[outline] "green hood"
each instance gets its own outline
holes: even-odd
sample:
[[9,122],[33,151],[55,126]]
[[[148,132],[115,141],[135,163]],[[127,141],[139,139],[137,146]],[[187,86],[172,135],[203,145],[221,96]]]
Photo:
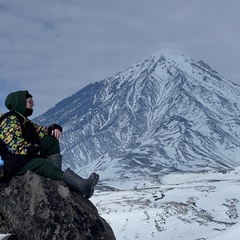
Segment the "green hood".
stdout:
[[27,95],[29,95],[29,92],[26,90],[22,91],[19,91],[10,93],[7,97],[5,101],[5,105],[11,112],[16,111],[20,113],[24,116],[26,116],[27,115],[26,104]]

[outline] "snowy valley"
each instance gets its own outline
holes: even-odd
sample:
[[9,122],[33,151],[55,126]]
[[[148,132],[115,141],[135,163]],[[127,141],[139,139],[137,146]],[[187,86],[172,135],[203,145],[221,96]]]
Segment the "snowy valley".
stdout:
[[[117,240],[157,240],[161,239],[168,240],[238,240],[240,232],[240,176],[240,168],[231,171],[202,173],[173,173],[166,175],[162,178],[162,183],[156,185],[152,184],[144,185],[144,181],[142,181],[143,186],[138,188],[132,188],[131,186],[136,184],[136,182],[129,182],[129,187],[123,186],[119,189],[98,187],[94,195],[91,200],[97,208],[100,215],[109,223],[113,230]],[[8,235],[0,234],[0,240]]]
[[100,215],[109,222],[115,233],[117,239],[122,240],[131,240],[136,239],[143,240],[147,239],[182,240],[238,240],[240,232],[240,190],[240,168],[235,170],[222,172],[196,173],[174,173],[166,175],[162,178],[162,184],[154,185],[146,185],[141,188],[111,190],[107,191],[97,190],[92,200],[98,209]]

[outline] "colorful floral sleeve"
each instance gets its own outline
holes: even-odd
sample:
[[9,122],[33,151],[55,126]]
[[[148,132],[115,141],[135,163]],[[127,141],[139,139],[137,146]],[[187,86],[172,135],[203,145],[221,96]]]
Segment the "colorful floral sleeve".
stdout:
[[8,151],[14,154],[27,154],[27,150],[28,148],[31,144],[25,141],[22,135],[22,131],[20,123],[16,116],[12,115],[7,117],[1,122],[0,127],[0,137],[6,145]]
[[34,123],[33,122],[36,131],[39,137],[39,139],[41,139],[47,135],[48,135],[48,128],[43,126],[40,126]]

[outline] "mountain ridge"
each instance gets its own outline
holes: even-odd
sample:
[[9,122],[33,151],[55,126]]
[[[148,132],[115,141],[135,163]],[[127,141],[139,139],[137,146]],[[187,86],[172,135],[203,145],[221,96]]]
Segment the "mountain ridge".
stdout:
[[35,120],[40,124],[47,125],[52,122],[60,123],[64,128],[64,132],[61,142],[61,147],[64,155],[65,167],[71,167],[82,173],[95,170],[101,173],[102,180],[126,181],[132,175],[139,179],[144,176],[152,181],[160,181],[159,173],[175,171],[205,171],[213,169],[227,169],[239,166],[238,156],[240,151],[240,126],[239,115],[240,86],[230,82],[221,76],[208,65],[202,61],[196,61],[178,53],[157,53],[144,60],[113,76],[87,86],[71,96],[63,100]]

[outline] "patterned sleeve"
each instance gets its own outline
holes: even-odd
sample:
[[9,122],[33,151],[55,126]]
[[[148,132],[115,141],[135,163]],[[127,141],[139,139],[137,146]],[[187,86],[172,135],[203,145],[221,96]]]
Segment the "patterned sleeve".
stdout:
[[36,131],[39,137],[39,139],[41,139],[47,135],[48,135],[48,128],[43,126],[40,126],[34,123],[33,122]]
[[14,154],[27,154],[27,150],[31,143],[26,142],[23,137],[22,135],[22,131],[20,123],[16,116],[12,115],[7,117],[1,122],[0,127],[0,138],[2,139],[6,146],[9,152],[13,153]]

